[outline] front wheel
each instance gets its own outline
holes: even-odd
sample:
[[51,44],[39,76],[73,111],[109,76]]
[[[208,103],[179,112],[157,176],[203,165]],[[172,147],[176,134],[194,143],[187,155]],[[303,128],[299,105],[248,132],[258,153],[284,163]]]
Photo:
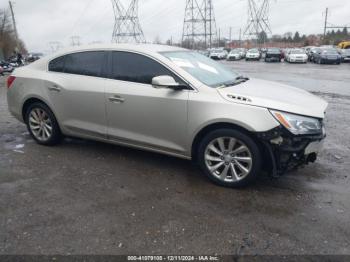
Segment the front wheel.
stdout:
[[254,180],[261,170],[261,154],[259,148],[252,138],[242,132],[232,129],[220,129],[210,133],[204,137],[199,146],[198,155],[199,164],[202,170],[210,180],[217,184],[222,186],[236,188],[248,185],[250,183]]

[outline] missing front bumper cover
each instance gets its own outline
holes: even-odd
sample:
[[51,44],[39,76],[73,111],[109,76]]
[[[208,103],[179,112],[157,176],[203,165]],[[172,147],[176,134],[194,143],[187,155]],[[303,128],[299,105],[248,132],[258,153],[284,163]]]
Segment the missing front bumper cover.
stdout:
[[278,177],[289,171],[306,165],[311,162],[315,162],[317,158],[318,144],[322,142],[325,137],[325,134],[312,135],[308,136],[295,136],[281,126],[269,131],[257,134],[257,136],[262,143],[264,148],[265,154],[263,154],[269,158],[271,164],[269,167],[270,172],[273,177]]

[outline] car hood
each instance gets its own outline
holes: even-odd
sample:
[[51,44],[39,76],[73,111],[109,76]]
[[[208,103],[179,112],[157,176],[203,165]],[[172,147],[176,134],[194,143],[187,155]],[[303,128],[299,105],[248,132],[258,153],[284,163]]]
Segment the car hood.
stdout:
[[300,56],[307,57],[307,54],[289,54],[290,57],[299,57]]
[[257,79],[250,79],[249,81],[235,86],[223,88],[219,88],[218,91],[223,98],[232,102],[246,104],[293,113],[312,117],[323,118],[327,107],[328,107],[328,103],[322,99],[304,90],[275,82]]

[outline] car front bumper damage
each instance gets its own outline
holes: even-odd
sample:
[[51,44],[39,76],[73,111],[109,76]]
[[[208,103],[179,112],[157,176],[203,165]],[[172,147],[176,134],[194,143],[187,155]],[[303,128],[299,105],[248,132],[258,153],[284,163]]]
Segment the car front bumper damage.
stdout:
[[257,134],[257,138],[262,142],[265,159],[265,163],[272,163],[267,168],[273,177],[278,177],[289,171],[306,165],[310,163],[314,163],[317,159],[318,153],[322,149],[324,140],[326,136],[326,134],[323,127],[322,133],[314,135],[295,136],[281,126],[269,131]]

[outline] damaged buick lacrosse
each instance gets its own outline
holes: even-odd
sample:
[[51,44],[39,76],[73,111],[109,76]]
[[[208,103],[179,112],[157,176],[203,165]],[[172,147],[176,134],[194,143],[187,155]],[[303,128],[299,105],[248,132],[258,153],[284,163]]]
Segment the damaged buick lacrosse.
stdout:
[[240,187],[249,184],[263,171],[267,171],[273,176],[279,176],[291,169],[316,161],[318,153],[326,136],[323,120],[327,106],[325,101],[303,90],[277,83],[245,77],[198,53],[180,48],[161,45],[120,45],[113,44],[73,48],[41,59],[27,66],[17,69],[7,80],[9,110],[19,120],[25,123],[33,139],[42,145],[56,145],[63,136],[80,137],[161,153],[192,160],[198,163],[204,174],[216,184],[229,187]]

